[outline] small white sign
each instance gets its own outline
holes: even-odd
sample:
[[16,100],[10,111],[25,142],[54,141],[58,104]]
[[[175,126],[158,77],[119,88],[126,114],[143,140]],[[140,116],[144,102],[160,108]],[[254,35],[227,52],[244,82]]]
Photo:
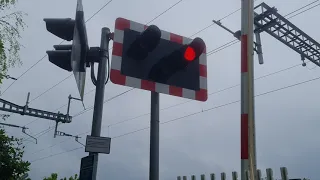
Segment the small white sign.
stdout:
[[110,152],[110,148],[111,138],[107,137],[95,137],[87,135],[86,141],[85,152],[100,153],[109,154]]

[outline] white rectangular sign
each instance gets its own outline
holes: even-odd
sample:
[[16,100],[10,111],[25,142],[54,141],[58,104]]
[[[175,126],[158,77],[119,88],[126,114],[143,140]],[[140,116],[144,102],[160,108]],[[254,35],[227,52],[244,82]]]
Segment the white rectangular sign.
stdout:
[[85,152],[100,153],[109,154],[110,152],[110,148],[111,138],[107,137],[95,137],[87,135],[86,141]]

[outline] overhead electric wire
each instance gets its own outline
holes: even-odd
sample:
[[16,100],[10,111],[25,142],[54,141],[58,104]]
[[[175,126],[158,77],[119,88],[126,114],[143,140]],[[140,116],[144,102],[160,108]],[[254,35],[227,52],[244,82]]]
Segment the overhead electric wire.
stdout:
[[[207,51],[207,56],[212,55],[210,54],[218,52],[220,51],[231,46],[236,44],[240,42],[238,39],[234,39],[208,52]],[[283,16],[286,17],[298,11],[311,5],[312,4],[313,4],[318,1],[320,0],[315,0],[317,1],[314,1],[306,5],[291,12]],[[310,10],[320,5],[320,3],[316,5],[315,5],[296,14],[287,18],[288,19],[290,19],[305,12]],[[239,8],[238,10],[240,10]]]
[[[147,23],[148,24],[152,22],[167,12],[175,6],[182,2],[184,0],[181,0],[177,2],[165,10],[154,18]],[[49,90],[45,91],[45,93],[40,94],[42,95],[46,93],[55,87],[56,86],[49,88]],[[124,93],[122,94],[124,94],[134,89],[133,87],[132,89],[131,89],[128,91]],[[81,112],[79,115],[88,111],[88,110],[85,110],[85,112]],[[86,22],[90,20],[95,14],[93,16],[89,18]],[[91,110],[94,108],[92,107],[90,107],[89,110]],[[30,124],[36,121],[36,120],[33,121],[29,123]],[[110,0],[107,4],[111,2],[113,0]],[[100,12],[102,8],[97,12]],[[61,83],[64,81],[63,79]],[[109,50],[112,49],[111,47]],[[68,76],[66,79],[69,78]],[[78,116],[78,114],[75,115]]]
[[[190,36],[189,38],[190,38],[196,35],[197,34],[198,34],[211,27],[212,26],[216,24],[214,23],[212,23],[210,24],[202,29],[201,29],[195,33]],[[241,10],[241,8],[240,8],[236,9],[236,10],[231,12],[220,19],[217,21],[221,21],[227,18]],[[256,1],[258,0],[253,0]]]
[[177,5],[183,1],[184,0],[180,0],[174,4],[158,15],[151,20],[145,25],[147,25],[155,20],[164,14]]
[[[54,112],[68,105],[68,103],[65,104],[59,107],[52,111]],[[36,121],[40,119],[38,118],[30,122],[23,126],[26,126],[35,122]],[[84,96],[88,95],[89,94],[95,90],[95,88],[93,88],[93,89],[84,94]]]
[[[125,91],[106,100],[102,103],[104,104],[116,98],[129,92],[135,89],[133,88],[130,89]],[[78,113],[74,115],[73,116],[74,119],[76,117],[91,110],[93,110],[94,106],[92,106],[90,107],[85,110]]]
[[[2,95],[16,82],[27,73],[33,68],[46,57],[47,57],[47,54],[45,54],[45,55],[30,67],[17,78],[17,80],[12,82],[4,91],[1,95]],[[110,0],[104,5],[89,18],[88,19],[87,21],[86,19],[86,23],[92,19],[94,17],[103,9],[113,1],[114,0]],[[64,40],[60,42],[59,45],[63,43],[64,41]]]
[[[217,48],[210,52],[212,53],[208,55],[211,55],[224,49],[231,46],[232,45],[240,41],[234,42],[234,43],[230,45],[230,44],[228,43],[231,43],[236,40],[234,40],[225,44],[225,45],[219,46],[224,48],[222,48],[222,49]],[[300,65],[301,64],[297,64],[297,65],[292,66],[279,71],[277,71],[273,73],[257,78],[255,80],[259,79],[281,72],[291,69]],[[233,14],[240,10],[241,8],[229,14],[223,18],[221,20],[228,17]],[[229,89],[239,86],[240,85],[236,85],[226,88],[225,89],[225,90]],[[314,8],[315,7],[317,6],[313,6],[313,7],[298,14],[302,14],[302,13]],[[201,32],[201,30],[194,34],[194,35]],[[184,104],[188,102],[189,101],[181,103],[179,104]],[[145,115],[147,114],[142,114],[144,115],[139,115],[139,117],[140,117]],[[228,44],[227,47],[224,47],[222,47]],[[224,90],[220,90],[219,92],[224,91]],[[135,117],[134,119],[139,118],[137,117]],[[309,6],[307,5],[305,6],[303,7],[305,7]],[[299,8],[299,10],[301,9],[303,8]],[[311,2],[309,5],[312,4]],[[171,6],[169,9],[172,8]],[[218,93],[216,92],[215,92],[213,93]],[[296,9],[295,11],[297,11]],[[162,14],[164,14],[163,12]],[[290,18],[292,18],[291,16]],[[220,50],[217,50],[218,49]],[[168,110],[168,107],[167,108]]]
[[[282,69],[268,74],[255,78],[255,81],[261,79],[277,74],[294,68],[300,66],[301,66],[301,64],[297,64],[286,68]],[[120,124],[137,119],[144,116],[151,114],[149,113],[144,113],[131,118],[127,119],[117,122],[102,126],[102,128],[109,127]],[[187,101],[176,104],[160,109],[160,111],[161,111],[173,108],[193,101],[194,100],[187,100]],[[236,84],[214,92],[208,94],[211,95],[226,91],[235,87],[240,86],[240,84]],[[73,139],[71,138],[62,141],[46,148],[44,148],[36,152],[42,151],[46,149],[50,148],[67,141]],[[79,134],[76,135],[79,136],[85,134],[90,132],[91,131],[87,131]]]
[[290,15],[296,12],[309,6],[319,1],[320,0],[316,0],[308,4],[306,4],[306,5],[299,8],[283,16],[285,17]]
[[[227,103],[203,110],[202,110],[192,113],[176,118],[160,123],[161,125],[166,124],[180,120],[188,117],[200,114],[206,112],[216,109],[217,109],[234,104],[240,102],[240,100],[235,100],[237,101],[232,101]],[[311,79],[297,83],[280,88],[269,91],[255,95],[255,97],[263,96],[269,94],[286,89],[290,88],[307,83],[320,79],[320,77],[316,77],[316,78]],[[69,149],[71,150],[61,152],[40,158],[36,159],[30,162],[34,162],[45,159],[55,156],[63,154],[80,149],[84,148],[82,147],[78,147],[80,148]],[[112,139],[116,139],[121,137],[126,136],[142,131],[151,128],[149,127],[145,127],[140,129],[126,133],[116,136],[112,137]]]
[[305,9],[305,10],[298,13],[289,17],[290,18],[286,18],[288,19],[292,18],[298,15],[310,10],[320,5],[320,3],[318,4],[313,6],[307,9]]
[[[103,104],[107,103],[116,98],[121,96],[122,95],[127,93],[133,90],[135,88],[131,88],[131,89],[125,91],[110,98],[109,98],[103,102]],[[77,115],[72,116],[73,118],[77,118],[76,117],[81,115],[91,110],[93,110],[94,106],[91,106],[91,107],[79,112],[80,113],[75,114]],[[43,133],[37,137],[35,138],[38,138],[48,133],[56,127],[54,126],[53,125],[50,129],[50,126],[48,130],[47,128],[47,131],[44,132],[42,130]]]
[[[222,50],[238,42],[240,42],[236,40],[234,40],[232,41],[227,43],[212,50],[211,50],[207,56],[209,56]],[[272,73],[256,78],[255,80],[261,79],[278,73],[294,68],[300,66],[300,64],[295,64],[297,65],[294,65],[284,69]],[[147,113],[136,116],[136,117],[125,120],[112,124],[108,125],[108,127],[118,124],[119,124],[142,117],[146,115],[148,115],[151,113]],[[226,88],[216,92],[211,93],[208,95],[214,94],[228,90],[236,87],[240,85],[238,84]],[[163,110],[178,106],[192,101],[193,100],[190,100],[174,105],[161,109],[162,110]],[[80,115],[84,113],[80,112],[78,114]],[[47,133],[50,131],[46,132]],[[85,133],[87,133],[86,131]]]

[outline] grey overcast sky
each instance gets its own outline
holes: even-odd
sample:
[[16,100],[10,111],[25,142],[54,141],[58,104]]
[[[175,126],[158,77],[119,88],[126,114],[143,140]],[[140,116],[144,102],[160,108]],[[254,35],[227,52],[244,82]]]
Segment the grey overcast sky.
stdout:
[[[175,179],[179,175],[205,174],[227,172],[227,177],[231,177],[231,171],[240,171],[240,103],[235,103],[217,108],[213,108],[240,99],[240,88],[237,86],[222,92],[210,95],[208,101],[204,103],[193,101],[161,111],[160,120],[164,122],[207,109],[211,110],[161,125],[160,150],[160,179],[169,180]],[[320,127],[318,103],[320,99],[317,95],[320,80],[307,83],[268,94],[256,98],[256,133],[258,166],[264,173],[266,168],[272,168],[276,176],[280,176],[279,169],[284,166],[288,168],[290,178],[308,177],[314,180],[319,178],[320,148]],[[150,112],[150,92],[135,89],[105,104],[103,118],[102,136],[116,137],[127,133],[131,134],[112,139],[110,155],[101,155],[98,170],[98,179],[124,179],[139,180],[148,178],[149,154],[149,129],[130,133],[149,126],[149,116],[145,115],[132,120],[132,118]],[[22,34],[21,42],[25,47],[20,52],[23,63],[20,67],[8,70],[11,76],[18,77],[45,55],[45,51],[52,49],[53,45],[62,41],[45,30],[44,18],[74,18],[75,12],[76,0],[41,0],[25,1],[19,0],[17,8],[29,14],[25,19],[28,26]],[[82,148],[66,153],[62,153],[82,146],[72,139],[61,137],[53,138],[53,130],[38,137],[38,144],[26,141],[25,160],[34,161],[31,166],[30,177],[37,180],[56,171],[62,177],[79,173],[80,159],[87,155]],[[185,36],[189,36],[211,24],[213,19],[218,20],[241,7],[241,0],[183,0],[151,23],[164,30]],[[90,46],[99,46],[101,27],[108,27],[113,31],[115,18],[122,17],[142,23],[149,22],[179,0],[113,0],[87,23],[87,29]],[[71,74],[51,64],[46,57],[15,83],[10,88],[1,98],[8,100],[21,105],[25,103],[27,93],[31,91],[31,100]],[[208,57],[208,82],[209,94],[240,83],[240,42]],[[299,55],[266,33],[261,34],[265,64],[259,65],[255,55],[255,77],[263,76],[301,63]],[[319,67],[315,67],[311,62],[305,67],[299,66],[255,81],[255,93],[259,94],[277,89],[320,76]],[[71,77],[30,103],[30,107],[53,111],[66,103],[68,95],[78,96],[75,79]],[[316,40],[320,40],[319,27],[320,5],[290,19],[289,20]],[[81,134],[80,142],[84,143],[87,132],[91,130],[92,110],[74,118],[72,123],[60,125],[58,130],[71,134]],[[208,50],[214,49],[234,39],[233,35],[214,25],[196,35],[205,40]],[[34,135],[53,126],[52,121],[17,115],[13,115],[6,121],[11,124],[26,125]],[[283,16],[311,2],[314,0],[264,0],[268,5],[276,7]],[[109,1],[103,0],[83,0],[86,20]],[[105,100],[117,95],[131,88],[110,83],[105,88]],[[235,31],[240,29],[240,10],[222,21],[223,24]],[[178,104],[189,100],[161,94],[161,108]],[[81,103],[72,101],[71,116],[83,110]],[[87,108],[93,105],[94,93],[90,92],[83,100]],[[8,134],[28,138],[18,129],[6,127]],[[88,75],[86,81],[86,93],[94,88]],[[8,87],[12,81],[7,79],[1,86],[1,91]],[[131,120],[115,125],[108,125],[131,119]],[[260,4],[262,0],[256,0],[255,5]],[[65,113],[66,107],[59,110]]]

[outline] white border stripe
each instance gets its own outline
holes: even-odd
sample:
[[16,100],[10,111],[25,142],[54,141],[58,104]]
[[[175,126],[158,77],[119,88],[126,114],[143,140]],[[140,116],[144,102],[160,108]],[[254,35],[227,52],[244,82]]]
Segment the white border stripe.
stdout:
[[199,84],[201,89],[207,89],[207,78],[205,77],[200,76],[200,79]]
[[191,99],[195,99],[196,97],[196,92],[193,90],[191,90],[183,88],[182,91],[182,97],[185,97]]
[[161,30],[161,38],[167,40],[171,41],[170,40],[170,33],[165,31]]
[[130,21],[130,29],[135,31],[142,32],[144,31],[144,25],[136,22]]
[[199,57],[199,63],[203,65],[207,66],[207,55],[204,53],[202,53]]
[[122,58],[123,57],[112,55],[112,59],[111,68],[117,70],[121,71],[119,70],[121,70]]
[[166,93],[164,94],[169,94],[169,85],[164,84],[160,83],[155,83],[155,91],[157,92]]
[[192,39],[185,37],[183,37],[182,45],[183,44],[189,44],[192,40]]
[[112,41],[119,43],[123,43],[124,33],[124,31],[123,30],[115,29],[114,34],[114,40]]
[[138,88],[141,88],[141,79],[133,78],[135,77],[126,76],[126,80],[125,85]]

